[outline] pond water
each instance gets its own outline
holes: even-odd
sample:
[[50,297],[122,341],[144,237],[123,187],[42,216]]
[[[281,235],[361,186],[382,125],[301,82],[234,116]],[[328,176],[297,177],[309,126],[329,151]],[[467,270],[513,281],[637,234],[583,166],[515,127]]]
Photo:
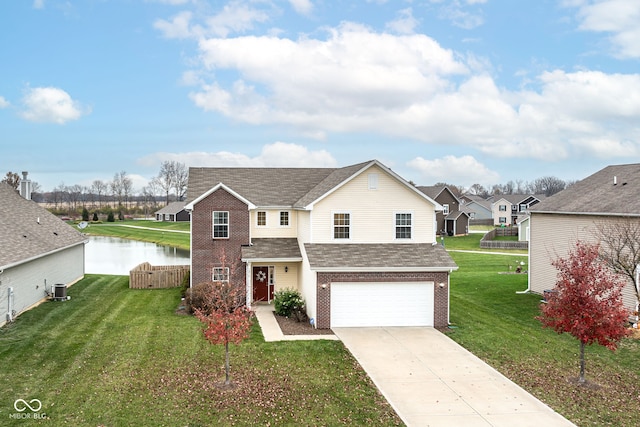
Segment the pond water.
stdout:
[[97,236],[89,236],[89,242],[85,247],[85,273],[90,274],[100,274],[129,275],[129,271],[138,265],[146,261],[153,265],[181,265],[190,263],[190,251],[151,243],[113,237]]

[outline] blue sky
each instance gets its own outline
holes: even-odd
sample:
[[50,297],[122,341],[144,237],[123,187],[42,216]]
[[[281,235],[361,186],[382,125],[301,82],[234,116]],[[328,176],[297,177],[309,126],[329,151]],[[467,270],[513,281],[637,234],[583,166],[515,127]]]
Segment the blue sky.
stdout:
[[637,163],[640,152],[640,6],[639,0],[500,0],[347,1],[307,0],[204,1],[200,0],[25,0],[0,2],[0,172],[25,170],[47,191],[60,184],[90,185],[94,179],[110,180],[120,170],[129,173],[138,191],[157,173],[162,160],[178,160],[190,166],[289,166],[338,167],[376,158],[406,178],[424,186],[442,181],[466,187],[478,182],[484,186],[551,175],[567,180],[581,179],[610,164]]

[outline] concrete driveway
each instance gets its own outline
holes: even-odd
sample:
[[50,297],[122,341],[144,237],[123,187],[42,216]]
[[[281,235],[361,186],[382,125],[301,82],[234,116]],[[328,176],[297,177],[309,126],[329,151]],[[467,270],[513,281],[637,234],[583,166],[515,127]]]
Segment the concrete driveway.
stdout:
[[442,333],[432,328],[424,327],[383,327],[377,328],[333,328],[335,333],[358,361],[407,426],[458,426],[473,427],[502,426],[507,427],[542,426],[549,427],[574,425]]

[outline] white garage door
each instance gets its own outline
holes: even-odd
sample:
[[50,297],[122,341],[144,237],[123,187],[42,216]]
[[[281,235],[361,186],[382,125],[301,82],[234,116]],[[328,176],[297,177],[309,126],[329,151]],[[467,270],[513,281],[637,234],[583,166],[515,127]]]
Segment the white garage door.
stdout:
[[384,283],[370,283],[356,282],[354,283],[331,283],[331,327],[401,326],[433,326],[434,310],[434,282]]

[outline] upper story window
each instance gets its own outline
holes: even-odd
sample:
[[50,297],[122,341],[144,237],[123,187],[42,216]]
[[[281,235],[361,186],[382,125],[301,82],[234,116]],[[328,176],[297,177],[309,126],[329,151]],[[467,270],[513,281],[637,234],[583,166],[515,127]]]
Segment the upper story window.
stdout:
[[283,227],[287,227],[290,225],[289,220],[289,212],[287,211],[281,211],[280,214],[280,226]]
[[395,235],[396,239],[412,239],[412,213],[397,213],[395,216]]
[[212,271],[212,281],[217,282],[228,282],[229,280],[229,267],[214,267]]
[[350,239],[350,213],[334,213],[333,218],[334,239]]
[[267,225],[267,215],[266,211],[258,211],[257,214],[257,226],[259,226],[263,227]]
[[527,210],[527,204],[520,204],[520,211],[522,212]]
[[507,207],[506,205],[505,205],[499,205],[499,211],[505,211],[506,213]]
[[218,238],[222,239],[225,238],[229,238],[229,211],[213,211],[213,239]]
[[441,205],[443,206],[443,213],[444,215],[448,215],[450,213],[449,208],[449,204],[445,204]]

